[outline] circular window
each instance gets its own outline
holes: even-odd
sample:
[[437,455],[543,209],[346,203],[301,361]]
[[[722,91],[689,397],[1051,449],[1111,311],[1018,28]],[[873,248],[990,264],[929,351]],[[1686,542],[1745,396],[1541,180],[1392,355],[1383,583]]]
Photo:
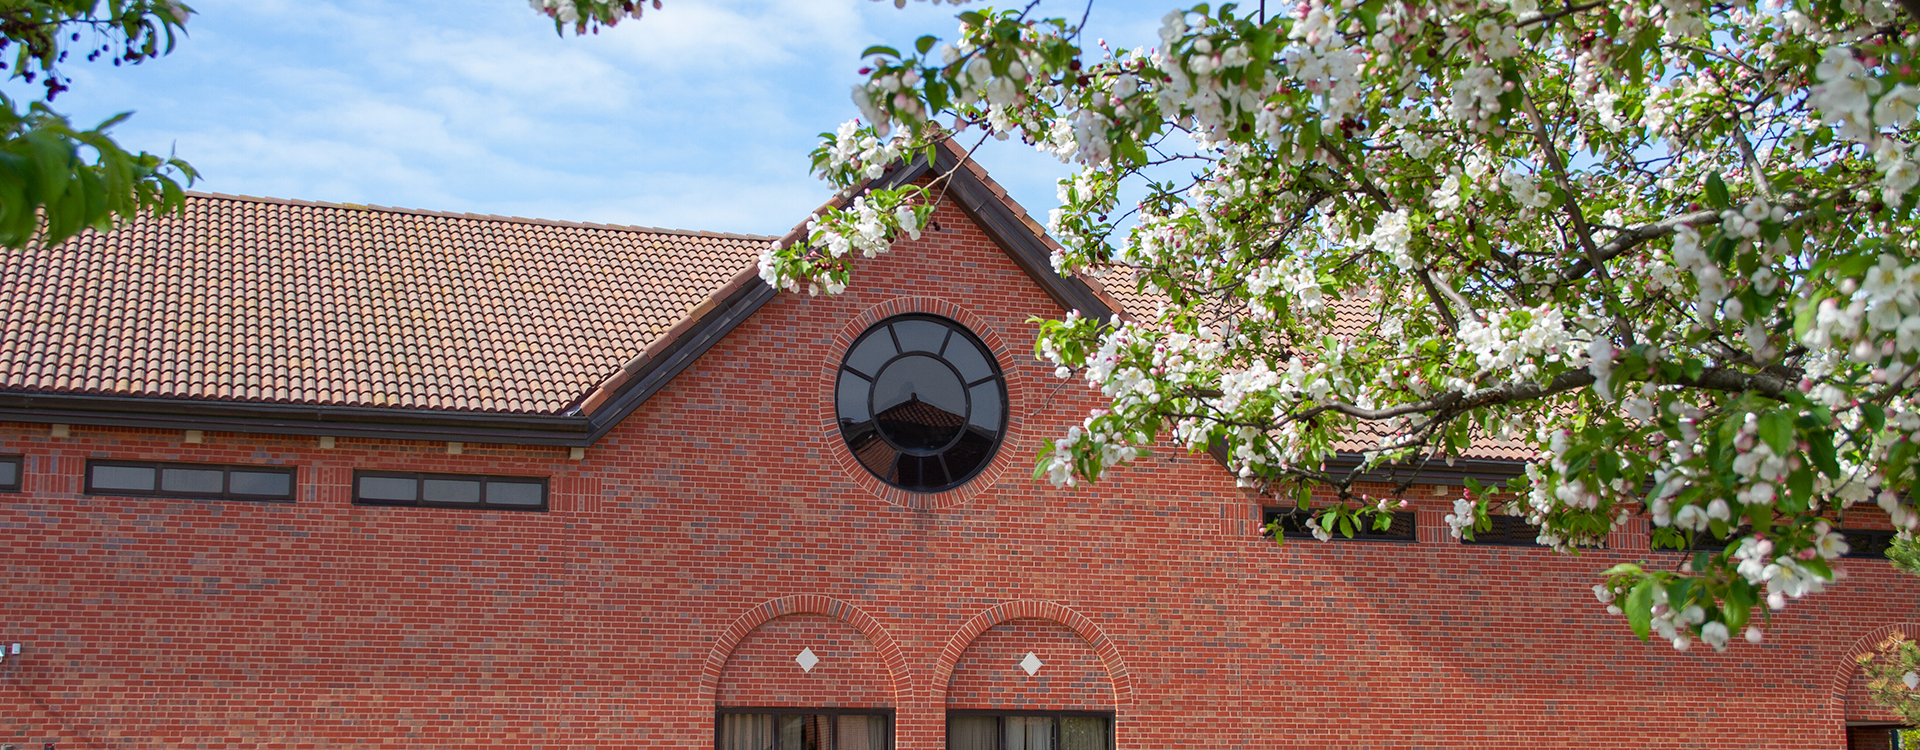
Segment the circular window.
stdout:
[[907,315],[886,319],[863,333],[850,347],[837,377],[836,410],[841,432],[856,459],[874,476],[898,488],[919,492],[939,492],[961,485],[984,469],[993,458],[1005,429],[1007,401],[1003,374],[985,345],[969,331],[953,321],[926,315]]

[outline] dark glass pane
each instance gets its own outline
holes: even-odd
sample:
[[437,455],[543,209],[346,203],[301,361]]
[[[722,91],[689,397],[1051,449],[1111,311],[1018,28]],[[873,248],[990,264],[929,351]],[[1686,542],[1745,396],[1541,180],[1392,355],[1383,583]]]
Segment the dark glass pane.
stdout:
[[951,716],[948,722],[948,750],[999,750],[998,736],[999,728],[998,718],[991,716]]
[[966,420],[967,406],[964,386],[953,369],[933,357],[914,355],[895,360],[878,376],[872,401],[879,428],[893,443],[907,450],[932,450],[944,447],[959,433]]
[[886,717],[871,715],[842,715],[835,718],[835,731],[836,739],[834,750],[887,750]]
[[720,717],[719,750],[767,750],[775,745],[775,716],[771,714],[722,714]]
[[862,422],[872,419],[868,408],[868,396],[871,389],[871,383],[863,378],[843,370],[839,377],[836,396],[836,415],[841,421]]
[[220,494],[224,489],[224,470],[214,470],[174,468],[165,468],[162,473],[161,488],[169,492],[186,492]]
[[416,479],[406,478],[363,476],[359,478],[357,498],[368,500],[401,501],[416,501]]
[[1885,558],[1896,536],[1896,532],[1883,530],[1879,531],[1842,529],[1841,533],[1849,547],[1846,557],[1871,558]]
[[16,460],[7,460],[5,461],[0,461],[0,485],[9,486],[19,483],[20,478],[19,469],[20,463]]
[[805,721],[807,717],[800,715],[784,715],[779,717],[780,750],[808,750],[805,743]]
[[974,343],[963,336],[956,335],[947,347],[944,357],[961,373],[967,383],[972,383],[994,374],[987,357]]
[[975,386],[970,390],[972,411],[968,423],[995,435],[1000,431],[1003,412],[999,381],[989,381]]
[[947,484],[946,474],[940,462],[940,456],[922,456],[906,454],[901,456],[898,462],[898,473],[894,480],[895,484],[908,489],[927,489]]
[[849,448],[860,463],[876,475],[884,478],[890,476],[898,451],[879,437],[870,424],[857,429],[847,436]]
[[905,320],[892,324],[902,350],[909,352],[918,351],[939,354],[945,341],[949,329],[944,324],[923,320]]
[[1471,540],[1462,539],[1462,543],[1471,544],[1485,544],[1515,546],[1539,546],[1537,541],[1538,530],[1523,518],[1503,515],[1490,516],[1491,529],[1484,531],[1474,531],[1475,538]]
[[292,474],[277,472],[255,472],[234,470],[229,475],[230,493],[238,495],[271,496],[276,497],[290,497],[292,493]]
[[985,465],[991,457],[994,446],[994,441],[976,430],[970,429],[944,456],[946,466],[956,480],[970,477]]
[[1061,750],[1106,750],[1108,737],[1107,720],[1101,717],[1062,717],[1060,721]]
[[469,503],[479,503],[480,481],[474,480],[424,479],[421,484],[422,500],[430,502]]
[[898,353],[894,347],[893,341],[886,328],[874,329],[847,357],[846,365],[868,376],[874,376],[884,364]]
[[491,481],[487,482],[487,500],[488,504],[527,506],[538,506],[544,501],[544,487],[537,483]]
[[1045,716],[1027,717],[1010,716],[1003,717],[1004,737],[1003,750],[1052,750],[1053,726],[1054,718]]
[[97,489],[113,489],[143,491],[153,491],[155,487],[156,470],[150,467],[94,466],[92,470],[92,488]]

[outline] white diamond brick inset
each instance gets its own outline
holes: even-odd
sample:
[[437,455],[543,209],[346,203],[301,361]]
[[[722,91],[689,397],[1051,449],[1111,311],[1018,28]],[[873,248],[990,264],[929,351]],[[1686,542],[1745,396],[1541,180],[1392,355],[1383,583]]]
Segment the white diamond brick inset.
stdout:
[[803,671],[810,673],[813,668],[819,663],[820,659],[812,652],[810,648],[805,648],[795,657],[795,661],[802,667]]
[[1034,652],[1030,652],[1017,664],[1031,676],[1035,675],[1044,664]]

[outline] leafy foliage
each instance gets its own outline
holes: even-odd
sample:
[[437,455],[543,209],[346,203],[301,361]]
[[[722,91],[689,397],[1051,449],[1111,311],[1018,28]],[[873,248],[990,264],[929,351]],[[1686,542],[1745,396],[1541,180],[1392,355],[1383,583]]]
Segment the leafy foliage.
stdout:
[[1887,552],[1887,557],[1892,565],[1898,569],[1911,575],[1920,576],[1920,546],[1911,538],[1895,538]]
[[[1446,3],[1308,0],[1281,17],[1201,4],[1167,14],[1153,50],[1088,46],[1071,19],[1031,19],[1027,9],[965,11],[957,38],[867,49],[867,82],[852,93],[864,118],[826,136],[814,169],[854,198],[816,217],[807,242],[767,248],[761,274],[778,288],[844,289],[854,261],[916,231],[922,188],[883,189],[866,181],[946,138],[1017,137],[1080,168],[1058,185],[1063,205],[1049,217],[1059,271],[1099,276],[1163,301],[1158,310],[1101,321],[1072,316],[1044,324],[1037,351],[1109,401],[1048,446],[1035,473],[1063,486],[1097,479],[1169,438],[1196,451],[1222,445],[1245,487],[1305,506],[1311,486],[1332,486],[1341,502],[1311,512],[1330,535],[1392,510],[1355,487],[1368,472],[1392,471],[1405,489],[1428,462],[1466,455],[1489,440],[1534,452],[1525,476],[1504,487],[1470,487],[1447,520],[1460,536],[1487,526],[1491,512],[1524,516],[1558,550],[1591,546],[1636,517],[1650,521],[1655,548],[1702,550],[1670,569],[1624,564],[1606,572],[1595,596],[1641,636],[1725,648],[1735,632],[1759,641],[1767,613],[1823,588],[1847,545],[1837,530],[1849,513],[1884,513],[1907,536],[1920,520],[1909,498],[1920,453],[1920,240],[1914,236],[1915,138],[1920,135],[1920,28],[1899,5],[1877,0],[1559,2],[1467,0]],[[1352,470],[1330,470],[1336,453],[1362,457]]]
[[1896,633],[1872,652],[1861,656],[1861,668],[1867,679],[1867,685],[1870,695],[1875,702],[1888,708],[1911,725],[1920,725],[1920,645]]
[[129,116],[123,113],[87,130],[79,130],[49,105],[71,82],[57,67],[85,40],[88,60],[110,57],[115,65],[134,64],[169,53],[192,10],[173,0],[8,0],[0,3],[0,54],[13,50],[10,77],[45,85],[45,99],[24,105],[0,95],[0,245],[16,249],[32,242],[58,243],[86,226],[108,228],[115,220],[145,212],[174,212],[184,204],[179,178],[191,183],[198,175],[189,164],[176,158],[124,151],[105,131]]

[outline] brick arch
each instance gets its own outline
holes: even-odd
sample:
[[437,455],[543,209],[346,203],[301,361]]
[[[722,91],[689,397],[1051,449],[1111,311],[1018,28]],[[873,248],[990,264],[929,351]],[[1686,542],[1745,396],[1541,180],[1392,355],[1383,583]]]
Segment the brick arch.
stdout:
[[882,301],[853,317],[834,337],[821,364],[821,392],[833,395],[841,363],[855,339],[879,321],[898,315],[916,313],[945,317],[966,327],[984,343],[1001,368],[1007,391],[1007,427],[999,450],[986,469],[962,486],[938,493],[915,493],[892,487],[873,477],[854,457],[841,436],[833,397],[826,398],[819,413],[820,436],[848,480],[884,501],[916,510],[939,510],[961,505],[997,483],[1022,452],[1024,393],[1028,390],[1026,379],[1000,331],[987,320],[956,303],[944,299],[921,296],[905,296]]
[[940,654],[930,685],[934,705],[944,706],[955,667],[968,648],[978,636],[997,625],[1016,619],[1043,619],[1065,626],[1085,641],[1096,653],[1104,666],[1114,690],[1114,705],[1118,710],[1130,707],[1134,699],[1129,673],[1118,648],[1091,619],[1067,606],[1053,602],[1036,600],[1016,600],[1002,603],[972,617],[952,636]]
[[895,709],[905,705],[912,699],[912,676],[899,644],[876,619],[851,603],[823,595],[796,595],[766,601],[744,612],[718,636],[702,668],[699,697],[708,710],[715,708],[721,678],[728,660],[735,648],[759,626],[778,617],[805,614],[820,615],[835,618],[851,626],[869,641],[888,670]]
[[1846,716],[1848,692],[1853,678],[1860,668],[1858,657],[1873,651],[1892,634],[1899,632],[1910,640],[1920,641],[1920,623],[1897,623],[1882,626],[1866,633],[1845,650],[1834,672],[1829,703],[1831,709],[1843,722]]

